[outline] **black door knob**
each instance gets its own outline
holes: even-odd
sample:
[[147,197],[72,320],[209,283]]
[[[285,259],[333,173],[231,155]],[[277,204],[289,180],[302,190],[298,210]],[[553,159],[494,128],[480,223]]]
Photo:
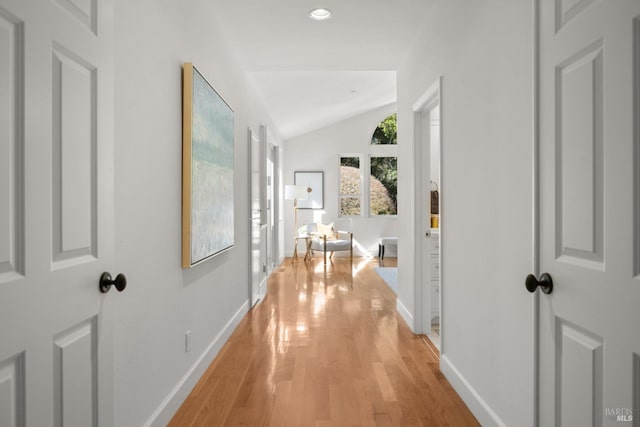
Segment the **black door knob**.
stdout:
[[111,276],[108,272],[104,272],[101,276],[99,282],[99,288],[101,293],[107,293],[110,289],[113,284],[117,290],[121,292],[125,289],[127,284],[126,277],[122,274],[118,274],[113,281]]
[[539,280],[532,274],[528,275],[526,279],[525,286],[528,291],[532,293],[534,292],[538,286],[544,294],[550,294],[553,289],[553,282],[551,276],[547,273],[543,273]]

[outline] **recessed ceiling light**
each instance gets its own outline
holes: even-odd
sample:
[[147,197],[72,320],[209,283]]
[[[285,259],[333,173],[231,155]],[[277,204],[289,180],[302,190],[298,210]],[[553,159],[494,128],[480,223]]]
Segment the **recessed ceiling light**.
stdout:
[[315,8],[309,12],[309,17],[312,19],[320,21],[329,19],[332,15],[332,11],[330,9],[324,8]]

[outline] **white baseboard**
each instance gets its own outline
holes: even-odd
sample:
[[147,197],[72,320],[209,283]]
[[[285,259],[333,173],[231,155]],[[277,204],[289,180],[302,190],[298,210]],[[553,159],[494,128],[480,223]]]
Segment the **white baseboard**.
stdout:
[[198,359],[174,387],[169,394],[144,424],[144,427],[156,427],[166,426],[182,404],[214,359],[235,329],[248,311],[249,307],[248,299],[237,311]]
[[405,321],[407,325],[414,334],[415,330],[414,319],[413,314],[409,311],[398,297],[396,300],[396,309],[401,316]]
[[459,371],[455,367],[446,355],[441,355],[440,362],[440,367],[441,371],[465,403],[482,426],[488,426],[505,427],[507,426],[482,398]]

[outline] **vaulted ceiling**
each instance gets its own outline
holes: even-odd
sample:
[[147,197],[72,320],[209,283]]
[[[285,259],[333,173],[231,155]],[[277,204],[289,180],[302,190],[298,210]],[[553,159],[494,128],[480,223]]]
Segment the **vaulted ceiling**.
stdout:
[[[216,19],[222,34],[253,81],[283,138],[288,139],[396,101],[396,81],[395,72],[419,32],[432,0],[213,0],[216,10]],[[308,17],[310,10],[316,7],[330,8],[333,13],[332,19],[324,21],[313,21]]]

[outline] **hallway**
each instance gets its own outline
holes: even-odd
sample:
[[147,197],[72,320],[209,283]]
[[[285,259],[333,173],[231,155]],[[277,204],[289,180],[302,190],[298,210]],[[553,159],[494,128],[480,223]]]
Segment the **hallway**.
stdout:
[[[352,276],[347,258],[336,258],[324,273],[322,261],[317,258],[309,265],[302,263],[292,264],[288,258],[270,278],[266,299],[248,313],[172,420],[170,426],[268,425],[273,426],[391,426],[412,425],[435,426],[471,426],[479,424],[438,369],[438,358],[420,337],[414,335],[396,312],[394,295],[374,270],[378,260],[354,259]],[[385,260],[386,266],[393,266],[395,259]]]

